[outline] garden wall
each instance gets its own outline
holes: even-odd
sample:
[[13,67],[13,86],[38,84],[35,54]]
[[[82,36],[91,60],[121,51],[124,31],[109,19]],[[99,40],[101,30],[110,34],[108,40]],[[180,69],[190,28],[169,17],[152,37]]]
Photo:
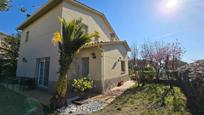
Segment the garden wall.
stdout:
[[178,75],[179,75],[178,79],[178,83],[181,87],[188,98],[189,104],[190,107],[191,105],[192,111],[193,113],[198,114],[204,114],[204,60],[200,61],[197,61],[193,63],[185,65],[178,69]]

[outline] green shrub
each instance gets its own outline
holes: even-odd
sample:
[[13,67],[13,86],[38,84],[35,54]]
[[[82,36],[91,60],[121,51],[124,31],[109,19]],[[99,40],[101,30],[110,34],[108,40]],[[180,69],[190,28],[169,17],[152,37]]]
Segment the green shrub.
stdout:
[[155,78],[156,72],[156,71],[154,67],[152,66],[148,67],[147,67],[139,71],[139,75],[142,81],[143,80],[153,80],[154,76]]
[[76,91],[81,93],[82,94],[86,91],[93,88],[93,82],[90,78],[86,77],[82,77],[84,78],[74,79],[72,85],[75,90]]
[[171,108],[174,112],[184,112],[186,110],[186,106],[184,105],[186,105],[185,96],[182,92],[180,88],[176,87],[173,87],[173,89],[170,89],[170,87],[162,85],[157,84],[151,85],[147,84],[146,86],[145,84],[145,91],[147,95],[143,96],[146,97],[147,97],[148,101],[153,102],[159,102],[157,103],[163,107],[167,106]]

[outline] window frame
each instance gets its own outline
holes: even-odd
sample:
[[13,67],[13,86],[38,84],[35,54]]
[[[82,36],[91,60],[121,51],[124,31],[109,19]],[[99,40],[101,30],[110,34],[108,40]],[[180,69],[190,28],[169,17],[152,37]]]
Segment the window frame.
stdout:
[[123,59],[121,62],[121,72],[123,75],[126,71],[126,63]]
[[[36,73],[36,78],[37,86],[41,88],[45,88],[47,89],[49,85],[49,79],[50,75],[49,77],[50,67],[50,57],[42,57],[40,58],[36,58],[36,70],[34,71],[36,71],[35,75]],[[40,80],[39,76],[41,71],[42,72],[42,76],[40,77],[42,77]],[[42,69],[41,67],[42,71],[40,69],[40,66],[41,68],[40,64],[43,64]],[[41,80],[43,81],[40,81]]]
[[[82,57],[81,60],[81,65],[82,63],[81,67],[82,65],[81,71],[81,75],[84,76],[89,76],[90,72],[90,58],[88,57]],[[86,64],[88,65],[85,65]],[[86,67],[86,68],[85,69],[85,67]]]
[[26,31],[25,42],[28,42],[30,33],[30,31]]

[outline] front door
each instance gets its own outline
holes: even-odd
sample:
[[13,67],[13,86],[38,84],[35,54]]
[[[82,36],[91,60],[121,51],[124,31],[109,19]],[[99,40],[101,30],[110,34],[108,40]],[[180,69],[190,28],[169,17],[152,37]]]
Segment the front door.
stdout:
[[88,76],[89,74],[89,58],[88,57],[86,58],[82,58],[82,76]]
[[49,58],[40,58],[38,59],[37,60],[37,82],[39,87],[47,88],[48,86],[49,72],[49,61],[50,63]]

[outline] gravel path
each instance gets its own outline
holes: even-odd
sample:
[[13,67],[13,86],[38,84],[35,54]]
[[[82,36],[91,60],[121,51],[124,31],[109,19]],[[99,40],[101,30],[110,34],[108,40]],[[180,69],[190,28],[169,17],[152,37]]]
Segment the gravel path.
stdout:
[[90,99],[89,99],[87,103],[82,105],[71,104],[66,107],[64,107],[60,109],[58,109],[55,113],[55,114],[62,115],[74,115],[85,114],[95,112],[100,110],[104,108],[107,104],[103,102],[98,101]]
[[118,87],[116,87],[112,89],[108,92],[107,92],[104,94],[98,95],[89,99],[88,98],[88,102],[82,105],[71,104],[66,107],[64,107],[60,109],[58,109],[55,113],[55,114],[60,115],[78,115],[92,113],[98,111],[102,109],[114,100],[115,100],[115,98],[119,96],[125,91],[129,88],[133,86],[136,83],[133,81],[129,81],[125,82],[122,86]]

